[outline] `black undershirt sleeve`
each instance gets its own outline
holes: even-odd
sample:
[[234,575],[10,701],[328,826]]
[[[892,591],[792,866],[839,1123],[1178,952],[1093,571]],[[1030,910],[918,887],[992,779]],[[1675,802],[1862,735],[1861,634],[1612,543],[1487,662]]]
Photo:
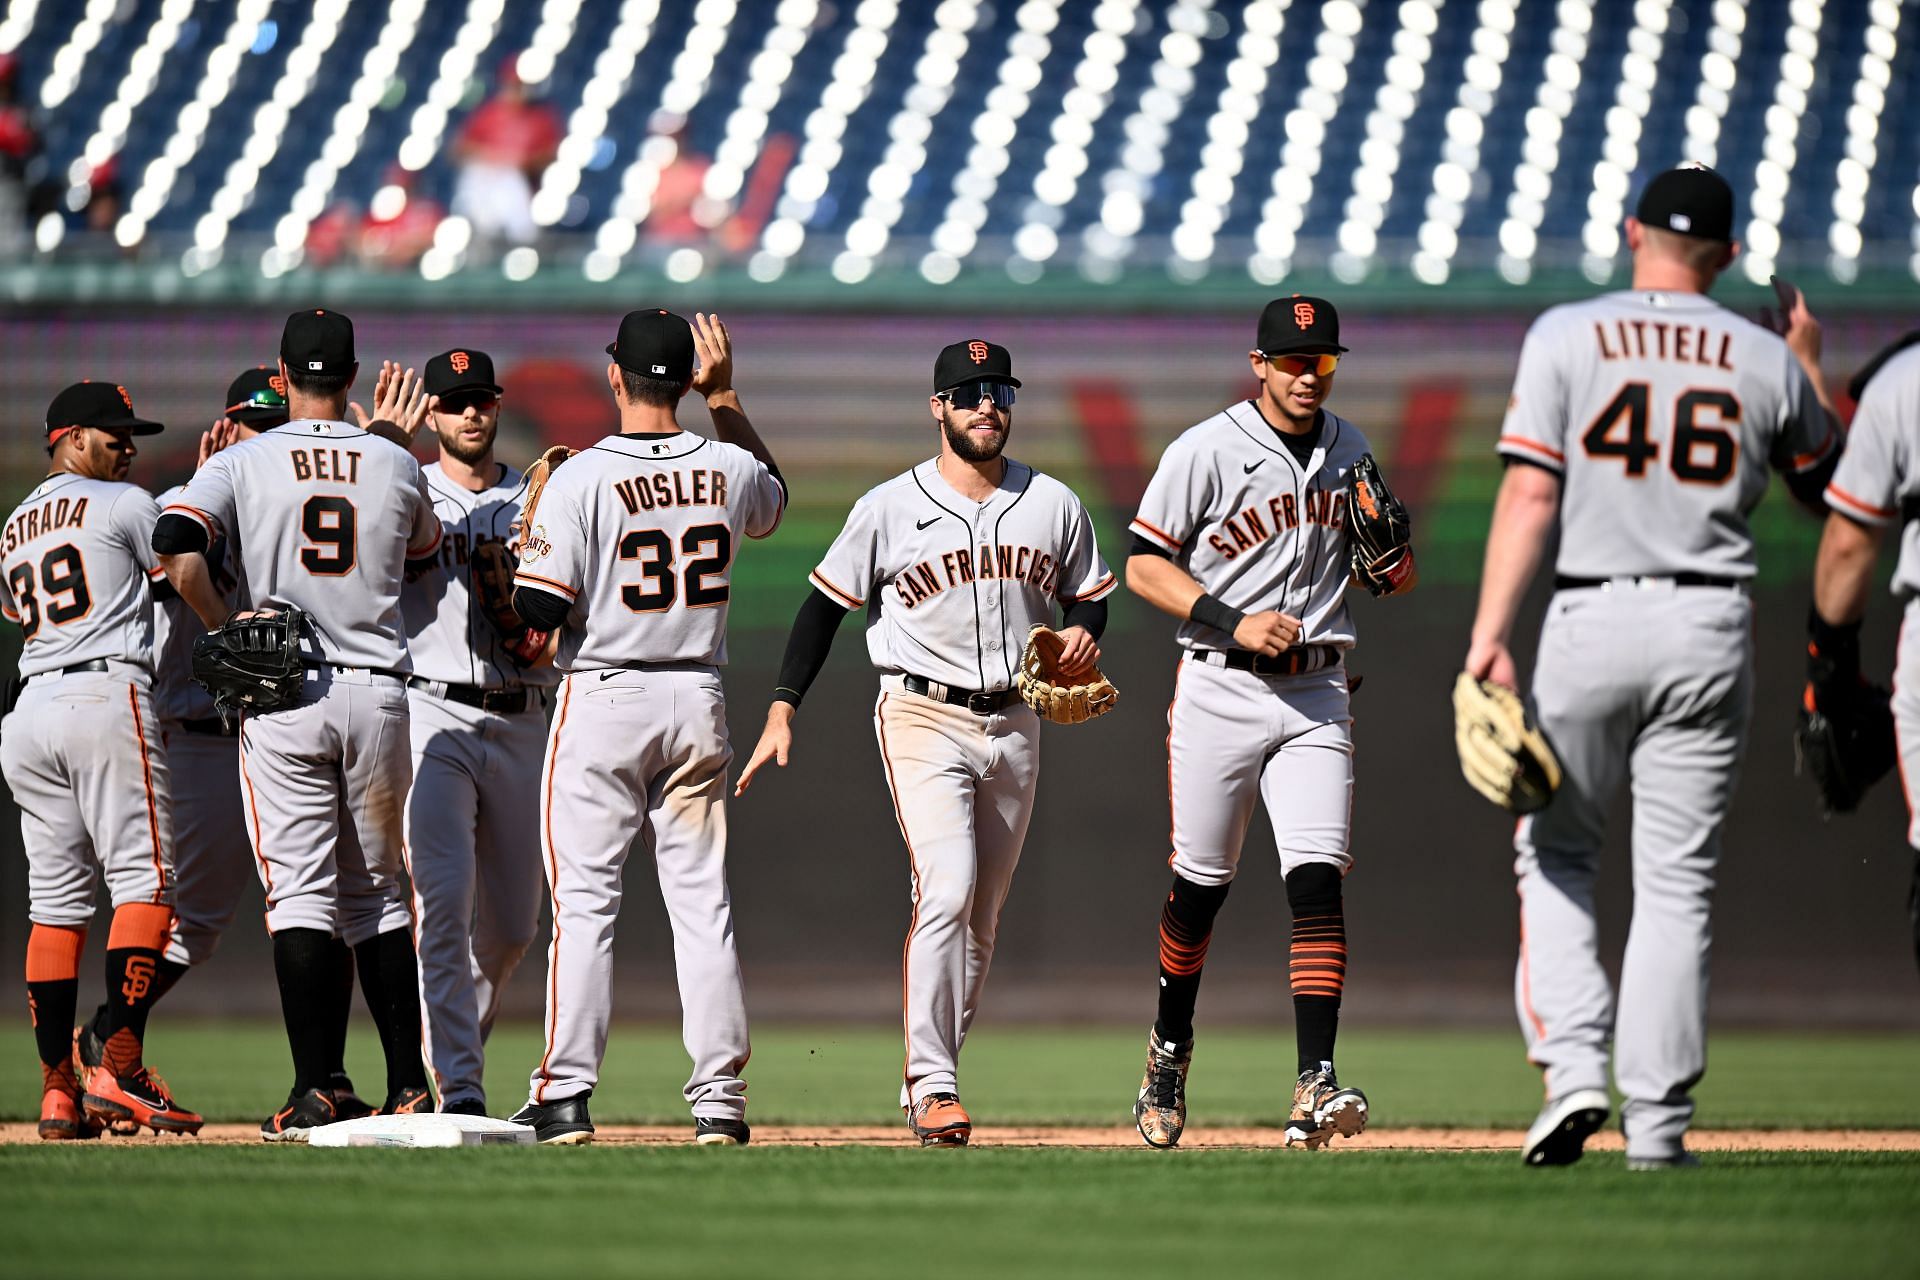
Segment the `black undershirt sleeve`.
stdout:
[[815,588],[803,602],[795,618],[780,669],[774,700],[798,706],[825,663],[837,628],[850,611]]
[[1095,600],[1076,600],[1066,603],[1063,612],[1063,628],[1083,626],[1096,641],[1100,638],[1108,621],[1108,608],[1106,597]]
[[1834,448],[1820,463],[1803,472],[1784,472],[1783,478],[1790,493],[1801,506],[1815,515],[1824,517],[1828,513],[1825,492],[1838,466],[1842,453],[1842,448]]
[[564,623],[571,609],[570,603],[555,593],[522,585],[515,588],[512,598],[512,605],[516,613],[535,630],[553,631],[559,629]]
[[1138,534],[1134,534],[1129,550],[1129,555],[1151,555],[1172,561],[1173,555],[1162,546]]
[[195,553],[205,553],[208,549],[209,541],[206,528],[190,516],[174,513],[163,513],[156,524],[151,539],[151,548],[160,555],[175,555]]

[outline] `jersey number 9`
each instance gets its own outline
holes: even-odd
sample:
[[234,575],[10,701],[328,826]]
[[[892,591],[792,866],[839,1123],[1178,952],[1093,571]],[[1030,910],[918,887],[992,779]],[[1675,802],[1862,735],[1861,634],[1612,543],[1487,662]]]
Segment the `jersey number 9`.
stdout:
[[[1733,430],[1740,422],[1740,404],[1731,392],[1696,389],[1678,395],[1673,408],[1669,469],[1684,483],[1722,485],[1733,475],[1738,457],[1738,442]],[[1620,458],[1628,477],[1642,478],[1661,448],[1650,436],[1650,386],[1643,381],[1625,383],[1582,435],[1582,444],[1590,458]]]
[[342,576],[352,571],[356,561],[357,535],[357,512],[349,498],[337,495],[317,495],[308,499],[302,508],[302,531],[309,544],[299,551],[300,564],[310,573],[319,576]]
[[[39,562],[39,586],[48,599],[43,618],[57,626],[87,615],[92,605],[81,554],[73,544],[65,544],[48,551]],[[14,566],[7,581],[17,604],[24,638],[31,639],[39,630],[43,617],[40,601],[35,591],[35,573],[33,564],[25,563]]]
[[621,560],[639,560],[643,583],[651,583],[645,590],[640,583],[628,583],[621,588],[621,600],[629,610],[639,613],[661,612],[671,607],[681,597],[689,608],[707,607],[727,602],[730,592],[728,582],[707,582],[708,577],[726,571],[731,559],[731,533],[726,525],[716,523],[689,527],[679,538],[679,550],[695,558],[689,559],[680,574],[675,573],[673,541],[668,533],[659,529],[631,529],[623,537],[618,548]]

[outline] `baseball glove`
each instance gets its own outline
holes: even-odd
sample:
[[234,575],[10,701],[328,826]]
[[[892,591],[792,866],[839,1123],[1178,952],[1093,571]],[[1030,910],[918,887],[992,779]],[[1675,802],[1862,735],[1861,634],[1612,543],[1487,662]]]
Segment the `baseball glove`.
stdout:
[[1066,684],[1059,665],[1065,642],[1057,632],[1043,625],[1035,625],[1030,630],[1016,683],[1021,697],[1042,719],[1065,724],[1078,724],[1104,715],[1117,705],[1117,690],[1097,668],[1087,674],[1085,683]]
[[1796,774],[1810,776],[1820,793],[1826,814],[1852,812],[1870,787],[1893,768],[1898,754],[1888,690],[1863,683],[1843,697],[1828,696],[1816,699],[1814,685],[1808,684],[1798,716],[1794,737]]
[[1391,493],[1371,452],[1362,455],[1349,474],[1348,510],[1351,563],[1354,576],[1376,597],[1391,594],[1401,588],[1413,572],[1414,562],[1410,546],[1411,522],[1406,507]]
[[506,652],[520,666],[533,666],[543,657],[551,632],[531,628],[513,608],[512,597],[517,560],[505,542],[491,541],[480,544],[473,552],[469,565],[471,589],[480,611],[499,637]]
[[1541,732],[1528,721],[1522,700],[1512,689],[1460,673],[1452,693],[1456,720],[1456,744],[1463,774],[1470,785],[1497,806],[1517,814],[1529,814],[1545,808],[1563,779],[1560,764]]
[[511,524],[508,548],[516,555],[520,554],[530,531],[534,529],[539,501],[552,472],[573,455],[574,451],[565,446],[556,445],[548,448],[526,469],[524,481],[525,494],[519,515]]
[[300,641],[307,624],[307,615],[297,608],[266,610],[227,623],[195,639],[191,662],[193,679],[213,696],[216,708],[224,720],[239,711],[268,712],[291,704],[298,699],[304,674]]

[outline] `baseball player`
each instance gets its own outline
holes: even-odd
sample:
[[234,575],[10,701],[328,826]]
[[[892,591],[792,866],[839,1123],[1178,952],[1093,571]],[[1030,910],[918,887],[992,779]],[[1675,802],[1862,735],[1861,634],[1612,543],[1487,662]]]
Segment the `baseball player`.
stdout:
[[291,422],[211,457],[163,513],[151,536],[171,582],[210,630],[235,612],[213,582],[206,554],[213,539],[228,534],[238,546],[241,573],[255,610],[300,609],[311,618],[311,632],[302,638],[306,680],[294,706],[244,716],[239,734],[239,766],[248,833],[261,874],[295,1076],[287,1105],[261,1125],[264,1139],[302,1141],[312,1127],[340,1118],[332,1092],[338,983],[331,942],[337,932],[355,952],[358,975],[386,1052],[388,1113],[425,1109],[432,1104],[420,1052],[418,981],[407,898],[400,884],[405,794],[411,777],[405,680],[411,667],[400,627],[399,598],[405,562],[427,562],[442,540],[419,465],[405,451],[341,420],[356,369],[351,321],[336,313],[316,309],[291,315],[282,336],[279,376],[286,379]]
[[[1149,603],[1181,620],[1175,694],[1169,713],[1168,764],[1173,879],[1159,925],[1159,1003],[1135,1114],[1140,1136],[1151,1147],[1173,1147],[1183,1133],[1196,997],[1214,920],[1231,887],[1256,799],[1263,800],[1275,833],[1292,916],[1290,978],[1295,1010],[1298,1070],[1285,1142],[1314,1149],[1364,1130],[1369,1107],[1362,1091],[1339,1084],[1333,1055],[1347,959],[1342,880],[1348,869],[1354,763],[1346,654],[1357,638],[1345,596],[1353,571],[1348,486],[1370,447],[1357,426],[1325,409],[1342,352],[1337,311],[1324,299],[1298,296],[1272,301],[1261,312],[1250,362],[1260,393],[1199,422],[1168,446],[1140,502],[1127,566],[1128,587]],[[1410,551],[1402,553],[1389,579],[1368,583],[1378,595],[1410,591],[1417,578]]]
[[902,961],[906,1054],[899,1102],[922,1145],[965,1145],[972,1124],[959,1099],[957,1061],[984,987],[1002,909],[1029,825],[1039,768],[1040,723],[1013,686],[1030,627],[1053,622],[1056,603],[1064,609],[1062,668],[1068,676],[1093,669],[1115,579],[1100,557],[1090,516],[1076,496],[1058,481],[1005,456],[1017,388],[1007,348],[975,338],[947,346],[936,358],[930,412],[937,427],[939,454],[864,494],[810,579],[813,589],[796,617],[765,729],[736,786],[738,795],[767,761],[788,764],[797,707],[824,663],[839,622],[852,610],[866,611],[869,653],[882,678],[874,719],[886,777],[909,858],[912,915]]
[[[1818,507],[1841,441],[1818,372],[1820,329],[1796,294],[1784,289],[1786,340],[1710,301],[1704,294],[1736,255],[1732,189],[1712,170],[1680,167],[1653,178],[1624,227],[1634,263],[1631,288],[1544,312],[1527,334],[1497,449],[1507,468],[1495,505],[1466,673],[1517,689],[1510,639],[1520,605],[1557,523],[1560,546],[1532,683],[1532,707],[1565,775],[1549,807],[1518,822],[1514,840],[1522,920],[1515,1000],[1530,1059],[1544,1070],[1547,1102],[1524,1141],[1527,1164],[1571,1164],[1610,1112],[1605,1078],[1611,1037],[1629,1168],[1654,1169],[1694,1163],[1683,1142],[1693,1109],[1690,1089],[1703,1075],[1710,902],[1724,821],[1750,721],[1753,543],[1747,517],[1767,489],[1769,465],[1783,472],[1794,495]],[[1618,1005],[1598,955],[1593,888],[1610,799],[1624,779],[1632,788],[1634,900]]]
[[[622,428],[555,469],[542,495],[529,495],[513,604],[532,627],[562,631],[554,663],[564,673],[546,753],[540,802],[541,842],[552,907],[544,1054],[531,1076],[529,1101],[512,1119],[535,1127],[541,1143],[591,1142],[588,1102],[604,1055],[610,1011],[611,952],[626,853],[637,836],[652,853],[673,932],[684,1039],[695,1069],[684,1090],[702,1145],[742,1145],[750,1140],[743,1071],[751,1051],[725,871],[725,783],[731,758],[721,679],[733,560],[743,538],[765,538],[778,526],[785,504],[785,486],[732,389],[731,340],[718,318],[696,315],[697,329],[663,309],[625,315],[606,367]],[[690,388],[706,397],[717,440],[686,432],[677,424],[676,405]]]
[[[543,759],[551,691],[560,676],[544,661],[547,636],[505,635],[482,607],[483,547],[506,543],[520,510],[525,477],[493,456],[502,393],[487,353],[459,348],[433,357],[423,369],[440,457],[424,471],[443,539],[433,568],[410,576],[400,598],[413,670],[409,684],[413,777],[407,812],[408,864],[413,888],[426,1056],[444,1112],[484,1115],[483,1050],[505,984],[536,935],[541,878],[538,811],[532,789]],[[500,600],[511,597],[510,568],[500,574]]]
[[[202,1118],[175,1103],[164,1083],[144,1065],[142,1044],[150,1010],[166,989],[159,976],[174,911],[173,838],[169,776],[153,699],[152,593],[166,588],[147,540],[159,511],[150,495],[124,480],[136,451],[133,436],[159,433],[161,424],[137,417],[126,388],[107,382],[81,382],[56,395],[45,419],[51,472],[8,517],[0,541],[0,611],[24,633],[18,681],[9,684],[0,736],[0,764],[21,813],[22,841],[29,865],[30,940],[25,975],[44,1081],[38,1136],[47,1141],[96,1137],[103,1127],[194,1133]],[[107,1013],[100,1065],[78,1072],[72,1047],[80,958],[102,876],[114,907],[106,954]]]
[[1896,656],[1893,708],[1901,776],[1910,812],[1908,840],[1917,853],[1910,907],[1917,957],[1920,962],[1920,812],[1915,809],[1910,779],[1920,778],[1920,639],[1920,628],[1910,624],[1920,595],[1920,526],[1910,518],[1920,507],[1920,332],[1915,332],[1856,375],[1850,389],[1858,402],[1844,452],[1825,494],[1830,511],[1817,558],[1810,631],[1811,651],[1832,664],[1825,674],[1828,687],[1840,692],[1860,685],[1859,634],[1879,546],[1889,528],[1900,526],[1900,551],[1890,588],[1906,608]]

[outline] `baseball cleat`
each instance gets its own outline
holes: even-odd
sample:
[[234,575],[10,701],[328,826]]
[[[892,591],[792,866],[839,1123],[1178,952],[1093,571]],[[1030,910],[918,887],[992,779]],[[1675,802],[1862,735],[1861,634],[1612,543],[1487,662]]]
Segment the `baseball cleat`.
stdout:
[[449,1102],[443,1101],[438,1110],[442,1114],[454,1114],[484,1117],[488,1114],[484,1102],[475,1098],[462,1098]]
[[330,1097],[335,1107],[335,1120],[340,1121],[357,1119],[376,1114],[376,1109],[357,1094],[349,1077],[343,1073],[335,1073],[324,1090]]
[[908,1109],[908,1118],[911,1129],[923,1146],[964,1146],[970,1141],[971,1121],[954,1093],[938,1093],[923,1098]]
[[1610,1099],[1602,1089],[1580,1089],[1549,1100],[1529,1129],[1522,1150],[1524,1164],[1532,1166],[1552,1166],[1569,1165],[1581,1159],[1585,1141],[1605,1124],[1610,1111]]
[[570,1145],[592,1143],[595,1131],[587,1109],[588,1093],[546,1104],[529,1102],[509,1118],[510,1122],[534,1127],[538,1143],[548,1145]]
[[[103,1043],[87,1023],[75,1028],[73,1035],[72,1060],[76,1079],[83,1088],[94,1070],[102,1066],[104,1051]],[[139,1133],[139,1124],[129,1119],[119,1119],[106,1124],[107,1131],[123,1137]]]
[[133,1074],[115,1077],[104,1067],[93,1068],[88,1076],[82,1101],[88,1115],[119,1132],[126,1132],[125,1124],[149,1128],[156,1133],[194,1134],[201,1130],[203,1117],[176,1104],[163,1080],[149,1068],[143,1067]]
[[385,1115],[404,1115],[434,1112],[436,1106],[430,1090],[422,1086],[409,1086],[388,1097],[378,1114]]
[[62,1141],[96,1139],[102,1132],[101,1125],[88,1115],[77,1096],[58,1089],[51,1089],[44,1093],[38,1125],[38,1138],[44,1141]]
[[1151,1147],[1166,1149],[1176,1146],[1182,1136],[1186,1115],[1185,1089],[1191,1060],[1192,1040],[1181,1044],[1160,1040],[1150,1031],[1148,1058],[1134,1109],[1136,1126],[1144,1142]]
[[262,1139],[271,1142],[306,1142],[312,1129],[335,1122],[341,1118],[333,1093],[328,1090],[312,1089],[298,1095],[290,1094],[287,1103],[271,1117],[261,1123],[260,1130]]
[[1361,1090],[1340,1086],[1331,1065],[1302,1072],[1296,1082],[1293,1104],[1285,1129],[1286,1146],[1318,1151],[1335,1137],[1353,1137],[1364,1131],[1368,1120],[1368,1102]]
[[698,1145],[709,1146],[744,1146],[749,1144],[751,1139],[751,1128],[744,1119],[696,1117],[695,1140]]
[[1700,1167],[1701,1161],[1693,1153],[1683,1150],[1675,1154],[1661,1157],[1627,1156],[1626,1166],[1629,1171],[1640,1172],[1654,1172],[1675,1169],[1688,1169]]

